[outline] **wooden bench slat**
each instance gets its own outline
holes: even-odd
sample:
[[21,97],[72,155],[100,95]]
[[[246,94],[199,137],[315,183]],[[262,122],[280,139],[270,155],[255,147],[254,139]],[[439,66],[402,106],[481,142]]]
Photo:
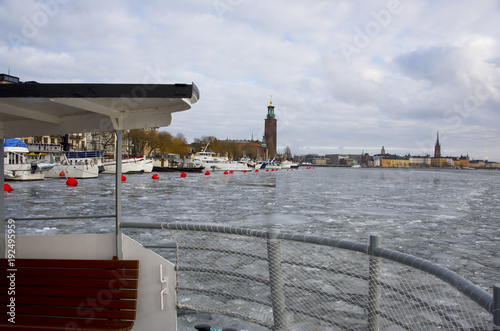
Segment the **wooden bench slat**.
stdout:
[[[82,298],[73,298],[51,297],[45,297],[41,302],[40,297],[24,296],[16,296],[16,306],[27,305],[56,306],[91,308],[97,306],[96,299],[91,298],[88,300],[82,300]],[[137,300],[112,300],[109,302],[107,302],[106,307],[110,309],[136,309],[137,305]],[[9,302],[9,298],[6,296],[0,296],[0,303],[4,311],[0,310],[2,313],[7,310],[7,306],[6,306]]]
[[134,321],[118,321],[114,320],[110,321],[102,320],[80,319],[68,318],[61,318],[37,316],[20,316],[16,318],[16,323],[14,324],[6,322],[2,319],[0,322],[0,328],[8,327],[8,330],[42,330],[42,326],[47,330],[69,330],[92,331],[105,331],[109,330],[120,331],[128,331],[133,327]]
[[[81,279],[57,277],[38,277],[35,282],[32,277],[20,277],[16,275],[16,286],[33,286],[36,282],[36,286],[55,287],[76,287],[75,284],[81,288],[97,288],[120,289],[135,289],[138,285],[138,280],[134,279],[122,279],[118,280],[106,279],[95,279],[85,278]],[[8,280],[5,276],[5,281],[0,282],[0,285],[8,285]]]
[[99,307],[91,308],[69,307],[54,307],[32,306],[16,306],[16,316],[30,315],[43,316],[70,317],[76,317],[96,319],[110,319],[131,320],[135,320],[136,312],[133,310],[112,310]]
[[[62,269],[40,268],[29,268],[17,267],[16,277],[28,276],[35,277],[55,277],[90,278],[102,278],[106,279],[121,278],[131,278],[135,279],[138,278],[138,270],[133,270],[129,269],[125,270],[116,270],[94,269]],[[11,273],[9,272],[4,272],[0,271],[0,277],[5,277]]]
[[[137,299],[137,291],[133,290],[110,290],[104,289],[82,288],[56,288],[38,287],[34,286],[30,287],[20,287],[16,286],[16,296],[23,296],[56,297],[81,297],[83,298],[90,297],[107,299],[111,297],[117,299]],[[7,293],[7,288],[0,287],[0,291]]]
[[[31,267],[54,268],[85,268],[83,269],[91,268],[114,269],[119,269],[123,268],[128,269],[138,269],[139,265],[139,260],[79,260],[57,259],[18,259],[14,262],[16,267]],[[7,263],[2,263],[1,266],[7,266]],[[0,260],[6,261],[6,259],[2,259]]]

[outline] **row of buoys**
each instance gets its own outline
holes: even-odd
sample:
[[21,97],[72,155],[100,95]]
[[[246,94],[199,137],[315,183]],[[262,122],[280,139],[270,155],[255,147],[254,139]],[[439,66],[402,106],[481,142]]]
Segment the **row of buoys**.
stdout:
[[[71,177],[66,180],[66,185],[74,187],[78,186],[78,182],[75,178]],[[13,191],[13,189],[8,183],[4,183],[4,192],[8,192],[9,193]],[[229,174],[233,174],[235,172],[232,170],[228,171],[224,171],[225,175]],[[187,177],[187,174],[183,171],[179,177],[183,178]],[[153,174],[152,179],[159,179],[159,175],[157,174]],[[127,179],[123,174],[121,177],[122,182],[125,182]],[[60,177],[64,177],[65,173],[62,171],[59,175]],[[206,171],[205,174],[207,176],[211,174],[209,171]],[[310,169],[314,169],[314,167],[307,167],[308,171]],[[278,171],[278,169],[272,169],[270,170],[273,171]],[[259,172],[259,169],[255,169],[255,172]],[[247,170],[244,170],[243,173],[247,173]],[[269,173],[270,169],[266,169],[267,173],[268,171]],[[291,169],[287,169],[288,172]]]

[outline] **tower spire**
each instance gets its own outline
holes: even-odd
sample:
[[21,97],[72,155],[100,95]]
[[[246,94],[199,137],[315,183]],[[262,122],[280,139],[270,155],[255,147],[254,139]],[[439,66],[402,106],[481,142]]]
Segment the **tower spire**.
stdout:
[[273,104],[272,103],[272,94],[271,97],[270,103],[268,107],[268,111],[267,118],[270,119],[274,119],[275,117],[274,108],[275,108]]
[[434,157],[438,158],[441,157],[441,153],[439,139],[439,132],[437,132],[437,138],[435,146]]

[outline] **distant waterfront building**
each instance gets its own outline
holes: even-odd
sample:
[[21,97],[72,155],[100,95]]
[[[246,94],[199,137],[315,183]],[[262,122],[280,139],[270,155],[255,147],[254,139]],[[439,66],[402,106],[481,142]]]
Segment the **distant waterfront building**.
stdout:
[[468,155],[466,156],[461,156],[453,159],[453,166],[456,168],[469,168],[470,166],[470,161]]
[[[330,164],[336,166],[351,166],[357,164],[364,164],[370,162],[368,161],[372,161],[368,154],[362,155],[364,154],[326,154],[325,157],[327,160],[327,164]],[[372,165],[372,163],[369,164]]]
[[380,158],[379,161],[380,167],[395,168],[408,168],[409,166],[409,159],[404,157],[402,157],[395,155],[390,155],[392,156],[388,156]]
[[410,167],[430,167],[431,165],[431,157],[429,156],[410,156],[409,159],[409,163]]
[[268,151],[268,155],[269,159],[273,159],[276,155],[277,141],[277,119],[275,118],[274,107],[271,99],[268,109],[267,117],[265,120],[265,125],[264,138]]

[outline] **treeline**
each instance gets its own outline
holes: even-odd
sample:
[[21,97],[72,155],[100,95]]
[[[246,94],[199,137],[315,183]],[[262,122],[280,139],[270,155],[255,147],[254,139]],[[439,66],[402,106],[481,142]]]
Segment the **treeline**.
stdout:
[[[213,136],[204,136],[200,138],[195,138],[192,144],[188,143],[186,138],[180,133],[174,136],[167,132],[160,132],[154,129],[150,130],[136,129],[123,134],[124,153],[134,156],[145,155],[150,156],[155,153],[168,154],[178,154],[182,157],[187,156],[191,153],[194,153],[206,150],[217,154],[221,156],[226,156],[230,159],[236,160],[245,157],[253,159],[265,159],[265,148],[261,146],[259,142],[255,141],[245,141],[241,142],[226,140],[220,140]],[[107,149],[114,144],[114,132],[103,132],[91,134],[91,146],[94,150],[103,149]],[[286,146],[284,155],[287,159],[291,159],[292,155],[290,149]]]
[[195,138],[192,145],[195,151],[201,151],[205,150],[214,152],[222,156],[226,156],[230,159],[236,160],[241,158],[246,157],[253,159],[257,159],[259,156],[264,157],[263,153],[265,153],[264,148],[260,147],[259,143],[245,142],[240,142],[225,140],[220,140],[213,136],[204,136],[201,138]]

